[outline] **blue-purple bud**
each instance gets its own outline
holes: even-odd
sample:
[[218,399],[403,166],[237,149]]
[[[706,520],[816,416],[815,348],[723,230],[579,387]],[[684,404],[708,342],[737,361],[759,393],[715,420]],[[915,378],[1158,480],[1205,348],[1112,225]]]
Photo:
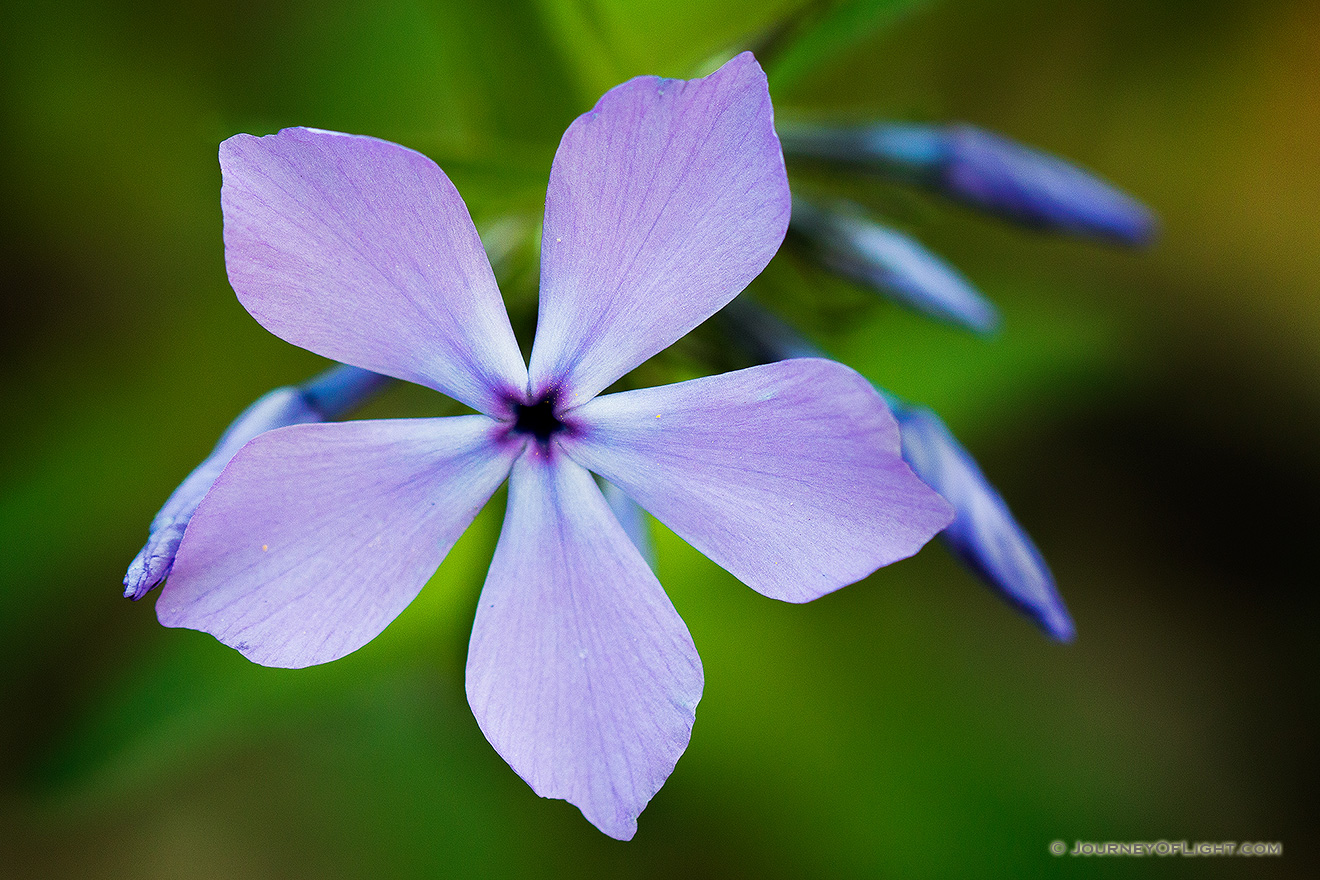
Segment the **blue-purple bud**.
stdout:
[[972,126],[958,125],[948,127],[949,157],[940,175],[943,190],[969,204],[1029,226],[1109,240],[1128,245],[1143,245],[1153,238],[1156,228],[1155,216],[1144,205],[1093,174],[1059,158]]
[[1156,232],[1157,223],[1149,208],[1095,175],[1057,157],[1010,140],[998,134],[964,124],[931,125],[923,124],[882,123],[855,127],[797,126],[781,125],[781,140],[787,154],[870,169],[902,181],[928,187],[960,202],[1031,227],[1074,234],[1131,245],[1147,244]]
[[329,368],[298,386],[297,389],[310,408],[320,416],[319,421],[328,421],[340,418],[363,404],[392,381],[390,377],[351,365],[339,364]]
[[613,484],[606,481],[601,481],[603,494],[607,503],[626,534],[649,567],[654,570],[656,566],[656,552],[645,511],[629,496]]
[[776,127],[785,155],[876,171],[887,176],[915,183],[925,181],[946,162],[949,149],[941,126],[889,123],[861,125],[822,125],[778,120]]
[[1051,637],[1064,643],[1075,637],[1075,627],[1046,564],[1028,534],[1020,527],[997,490],[991,485],[972,456],[957,441],[939,417],[927,408],[911,406],[885,393],[900,428],[903,456],[916,474],[955,508],[955,520],[940,536],[956,556],[1003,597],[1033,619]]
[[821,208],[799,197],[794,199],[791,228],[811,242],[818,259],[831,270],[924,313],[983,333],[993,331],[1000,323],[996,307],[976,290],[962,274],[910,237],[867,218],[850,205],[839,209]]
[[124,581],[124,597],[138,600],[164,581],[172,567],[178,547],[188,523],[226,465],[249,440],[267,431],[286,426],[334,419],[359,405],[390,381],[387,377],[349,365],[335,365],[300,386],[278,388],[258,399],[231,423],[207,458],[197,466],[171,495],[151,523],[147,542],[129,566]]

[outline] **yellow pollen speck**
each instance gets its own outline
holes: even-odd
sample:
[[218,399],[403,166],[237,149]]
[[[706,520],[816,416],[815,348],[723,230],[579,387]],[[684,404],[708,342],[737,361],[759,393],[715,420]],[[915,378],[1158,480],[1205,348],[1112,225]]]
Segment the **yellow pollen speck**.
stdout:
[[263,552],[268,551],[268,545],[264,544],[263,543],[262,548]]

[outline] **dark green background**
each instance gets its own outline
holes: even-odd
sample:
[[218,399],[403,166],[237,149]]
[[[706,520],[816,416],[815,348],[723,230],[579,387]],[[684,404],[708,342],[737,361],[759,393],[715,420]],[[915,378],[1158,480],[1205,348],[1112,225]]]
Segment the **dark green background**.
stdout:
[[[996,480],[1051,562],[1080,631],[1074,646],[1052,645],[934,547],[816,604],[790,607],[757,596],[661,529],[659,572],[703,655],[707,684],[690,748],[626,845],[601,836],[570,805],[537,799],[484,741],[463,699],[463,663],[473,607],[499,524],[498,496],[412,607],[369,647],[326,667],[294,672],[258,668],[203,634],[159,627],[151,605],[121,600],[119,582],[156,508],[241,408],[269,387],[306,378],[323,362],[267,334],[238,305],[224,278],[215,145],[229,134],[303,124],[386,137],[429,152],[451,174],[480,224],[511,214],[534,225],[558,134],[608,87],[639,72],[690,76],[733,45],[762,36],[792,3],[531,0],[471,6],[466,0],[5,4],[0,21],[0,749],[0,875],[19,877],[385,877],[472,876],[905,877],[1100,875],[1307,876],[1316,869],[1316,500],[1320,486],[1320,9],[1314,2],[949,0],[900,11],[896,2],[861,3],[813,28],[771,74],[780,114],[967,119],[1080,161],[1151,203],[1164,234],[1147,254],[1034,235],[865,179],[847,186],[956,262],[1005,310],[1004,331],[986,341],[899,311],[787,254],[776,260],[755,293],[801,323],[821,346],[901,394],[936,407]],[[1047,854],[1051,840],[1282,841],[1282,859],[1081,860]],[[699,334],[641,373],[648,383],[704,371],[715,340]],[[374,416],[444,411],[436,395],[400,388],[369,409]],[[535,301],[525,270],[505,286],[515,314]]]

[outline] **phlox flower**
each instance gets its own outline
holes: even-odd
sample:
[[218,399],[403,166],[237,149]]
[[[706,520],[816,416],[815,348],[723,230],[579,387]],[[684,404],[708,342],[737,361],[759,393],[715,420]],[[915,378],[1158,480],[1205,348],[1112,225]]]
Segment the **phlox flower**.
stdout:
[[466,668],[468,700],[485,737],[538,794],[572,801],[603,832],[624,840],[685,749],[704,682],[701,664],[686,626],[608,506],[592,473],[608,481],[737,578],[762,594],[793,603],[814,599],[913,553],[952,519],[949,507],[902,463],[897,425],[874,389],[850,368],[822,359],[793,360],[666,386],[598,396],[607,386],[702,322],[738,294],[776,253],[790,216],[790,197],[764,74],[749,53],[699,81],[635,78],[610,91],[566,131],[551,167],[544,219],[538,325],[529,363],[524,363],[487,259],[465,205],[443,171],[419,153],[377,139],[306,129],[228,139],[220,151],[227,270],[240,302],[270,332],[323,356],[435,389],[475,409],[475,414],[441,418],[300,424],[261,434],[237,452],[191,518],[156,609],[162,624],[204,630],[261,665],[300,667],[334,660],[367,644],[409,604],[496,489],[508,479],[508,509],[475,615]]

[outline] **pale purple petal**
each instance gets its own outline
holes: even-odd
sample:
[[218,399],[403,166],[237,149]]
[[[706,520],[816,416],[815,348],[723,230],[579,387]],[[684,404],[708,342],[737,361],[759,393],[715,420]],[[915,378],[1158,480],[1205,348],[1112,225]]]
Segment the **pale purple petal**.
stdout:
[[562,400],[582,402],[701,323],[730,300],[764,268],[781,243],[790,213],[789,191],[764,73],[750,53],[742,54],[705,79],[686,81],[639,76],[609,91],[590,112],[578,118],[565,133],[551,170],[543,233],[540,313],[531,366],[533,397],[557,387]]
[[451,547],[506,476],[519,445],[495,442],[497,423],[476,415],[437,419],[395,420],[300,425],[264,434],[247,444],[230,463],[193,517],[156,608],[162,624],[204,630],[262,665],[296,668],[331,661],[368,643],[412,601]]
[[803,603],[864,577],[879,567],[911,555],[953,519],[949,505],[912,474],[900,456],[899,431],[883,402],[865,379],[845,366],[826,360],[801,358],[662,387],[602,396],[569,413],[575,431],[562,445],[572,458],[617,485],[664,524],[752,588],[772,598]]
[[476,614],[467,664],[467,694],[476,718],[491,744],[540,796],[569,800],[595,825],[613,838],[630,839],[636,831],[636,818],[665,781],[687,745],[703,683],[701,665],[686,626],[612,514],[591,476],[556,449],[530,445],[512,469],[506,518]]
[[435,388],[485,413],[503,414],[507,394],[526,390],[526,371],[488,260],[463,201],[444,173],[428,158],[407,148],[372,138],[293,127],[263,138],[240,134],[225,141],[220,148],[226,258],[230,281],[243,305],[267,329],[290,342],[333,359]]

